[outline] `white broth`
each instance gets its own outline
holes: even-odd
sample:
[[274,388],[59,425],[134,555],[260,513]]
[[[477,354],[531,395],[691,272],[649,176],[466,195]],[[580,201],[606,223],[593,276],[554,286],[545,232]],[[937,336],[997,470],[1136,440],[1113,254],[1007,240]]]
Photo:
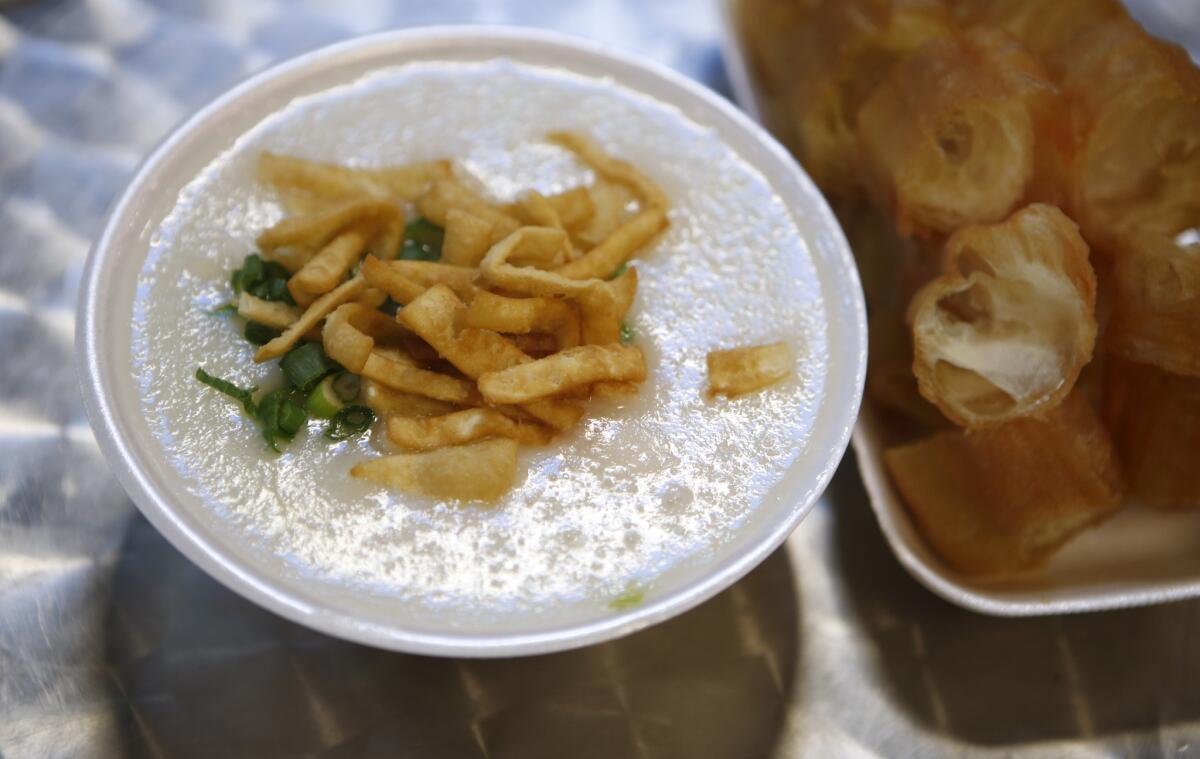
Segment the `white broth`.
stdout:
[[[656,576],[712,555],[805,449],[820,399],[828,351],[817,274],[797,224],[764,178],[705,127],[672,108],[605,81],[500,60],[474,64],[412,64],[375,73],[358,82],[297,100],[253,129],[188,185],[159,231],[139,282],[133,322],[133,368],[148,423],[177,469],[209,506],[211,519],[327,593],[350,588],[390,604],[468,609],[487,613],[544,610],[563,604],[605,604],[634,586],[652,598]],[[630,320],[651,372],[638,397],[591,404],[580,428],[543,448],[522,448],[517,487],[493,506],[425,501],[350,478],[351,465],[378,452],[367,439],[329,445],[316,422],[274,456],[237,404],[191,378],[197,366],[244,386],[277,384],[276,364],[257,365],[234,320],[204,313],[231,299],[228,276],[254,248],[256,234],[284,215],[272,192],[254,183],[254,164],[262,149],[354,165],[374,166],[447,157],[502,201],[529,187],[548,193],[589,181],[591,174],[566,151],[541,140],[552,128],[581,130],[658,181],[672,201],[670,229],[636,261],[641,282]],[[763,392],[731,401],[705,399],[705,355],[709,350],[788,339],[797,355],[796,376]]]

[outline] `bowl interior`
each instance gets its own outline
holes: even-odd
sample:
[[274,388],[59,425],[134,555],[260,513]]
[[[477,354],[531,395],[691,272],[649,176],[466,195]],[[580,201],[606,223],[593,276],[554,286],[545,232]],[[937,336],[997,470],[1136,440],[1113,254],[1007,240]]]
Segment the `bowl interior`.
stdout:
[[[632,59],[558,36],[501,30],[459,29],[409,32],[356,40],[284,64],[241,85],[185,123],[147,160],[114,210],[85,272],[78,338],[86,403],[98,440],[123,484],[148,518],[183,552],[226,585],[288,618],[342,637],[400,650],[465,655],[501,655],[546,651],[599,641],[681,612],[732,583],[775,548],[813,505],[843,453],[861,396],[865,357],[865,322],[860,290],[843,236],[821,196],[780,147],[723,100],[682,78]],[[731,431],[754,425],[795,431],[776,440],[775,471],[743,473],[755,488],[745,507],[705,541],[664,539],[661,550],[643,555],[630,583],[645,600],[632,608],[614,608],[611,600],[626,589],[617,586],[607,598],[593,588],[529,590],[535,575],[506,575],[494,546],[464,543],[464,560],[432,568],[465,585],[514,580],[514,591],[500,603],[473,605],[435,599],[436,576],[412,597],[346,576],[333,581],[261,530],[247,530],[246,511],[227,508],[237,497],[205,486],[171,444],[184,434],[158,417],[160,388],[151,375],[170,364],[144,335],[147,297],[166,277],[192,311],[212,295],[196,281],[220,282],[232,259],[273,210],[246,192],[247,218],[221,226],[221,208],[210,207],[207,223],[179,217],[191,193],[252,185],[250,151],[303,132],[287,114],[306,112],[304,128],[347,138],[317,143],[338,148],[332,156],[314,147],[314,158],[387,161],[398,156],[369,152],[379,137],[363,136],[364,151],[345,157],[354,119],[337,119],[337,97],[349,97],[376,114],[359,125],[403,117],[380,75],[431,63],[450,91],[475,75],[484,88],[489,71],[535,67],[548,76],[569,76],[578,90],[572,113],[587,112],[589,98],[603,101],[606,88],[643,97],[647,117],[685,124],[697,147],[720,144],[743,163],[745,181],[765,186],[762,215],[743,225],[770,240],[790,229],[796,240],[778,244],[781,278],[807,304],[791,317],[776,317],[765,294],[763,313],[755,316],[753,292],[738,302],[736,270],[711,280],[713,303],[732,293],[726,307],[746,315],[742,322],[765,325],[755,337],[789,336],[800,339],[802,403],[792,408],[753,400],[731,412]],[[647,350],[669,381],[647,402],[669,404],[673,389],[693,394],[702,377],[703,352],[678,361],[669,347],[677,334],[732,339],[717,326],[649,318],[643,313]],[[646,263],[646,296],[665,303],[670,291],[654,287],[681,274],[656,262],[676,260],[691,242],[681,231]],[[674,147],[601,131],[601,137],[631,151],[648,170]],[[547,546],[561,539],[560,513],[548,508],[524,526],[513,516],[508,532],[539,530]],[[554,482],[555,457],[549,452],[527,460],[531,481]],[[237,458],[253,442],[253,434],[232,435],[209,446]],[[413,511],[470,529],[473,511],[448,513],[444,506]],[[279,465],[266,462],[239,487],[251,499],[257,482],[278,478]],[[678,492],[667,489],[639,494],[653,500],[648,512],[660,519]],[[412,551],[411,542],[365,547],[346,534],[344,551]],[[486,123],[488,112],[474,113],[466,95],[444,106]],[[583,451],[596,447],[603,430],[595,429],[569,442]],[[399,505],[362,490],[361,501],[383,511]],[[673,302],[672,314],[703,313],[703,308]],[[503,516],[473,512],[503,533]],[[338,535],[327,536],[326,553],[339,551]],[[579,551],[595,548],[584,529]],[[312,514],[290,514],[281,519],[302,522]],[[612,413],[642,418],[638,408]],[[488,105],[488,92],[479,91],[479,109]],[[685,180],[667,188],[686,195]],[[677,507],[686,510],[695,499],[690,493]],[[692,520],[704,532],[703,509]],[[543,578],[558,571],[546,563]],[[548,128],[587,124],[551,123]]]

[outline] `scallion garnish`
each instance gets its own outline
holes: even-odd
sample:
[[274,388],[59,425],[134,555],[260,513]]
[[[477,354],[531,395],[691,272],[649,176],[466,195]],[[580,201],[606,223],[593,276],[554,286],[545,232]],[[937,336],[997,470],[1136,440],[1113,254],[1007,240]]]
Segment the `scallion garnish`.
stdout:
[[276,261],[266,261],[263,265],[263,280],[269,280],[282,279],[286,281],[291,275],[286,268]]
[[623,263],[609,275],[608,280],[614,280],[622,276],[629,269],[628,263]]
[[247,322],[244,332],[245,339],[255,345],[264,345],[269,342],[281,333],[277,330],[273,329],[257,322]]
[[209,374],[202,369],[198,367],[195,374],[196,379],[209,386],[241,402],[247,414],[257,416],[257,410],[252,395],[256,388],[243,389],[226,380]]
[[325,378],[315,386],[306,399],[306,409],[314,417],[325,419],[331,419],[343,408],[344,404],[338,397],[333,386],[336,377],[329,376]]
[[319,345],[315,343],[307,343],[291,350],[280,360],[280,366],[291,385],[297,389],[306,390],[311,387],[334,367],[333,363],[327,358]]
[[266,281],[265,296],[265,300],[283,302],[291,305],[295,305],[295,301],[288,287],[286,278],[274,278]]
[[286,398],[279,404],[278,417],[278,426],[281,433],[289,437],[293,436],[308,422],[308,416],[304,408],[292,398]]
[[368,407],[359,405],[345,407],[334,415],[324,434],[327,439],[337,441],[349,439],[365,432],[371,425],[375,418],[373,411]]
[[332,389],[338,399],[344,403],[349,403],[357,398],[361,389],[361,380],[359,376],[350,372],[342,372],[332,377]]
[[264,262],[258,254],[250,254],[245,259],[241,268],[233,272],[231,279],[231,284],[235,292],[249,291],[264,280]]
[[280,433],[279,424],[280,408],[286,396],[284,389],[278,389],[266,395],[260,402],[258,408],[258,419],[262,427],[262,434],[268,445],[276,453],[280,452],[277,442],[277,438]]
[[380,307],[381,311],[391,317],[395,317],[401,308],[402,305],[388,297]]
[[211,316],[222,316],[237,314],[237,306],[233,303],[228,303],[206,312]]
[[633,328],[627,322],[622,321],[620,325],[620,340],[622,344],[628,345],[634,342],[636,334]]
[[398,257],[403,260],[414,260],[435,261],[440,260],[444,235],[443,229],[423,218],[417,218],[407,224],[405,228],[405,238]]

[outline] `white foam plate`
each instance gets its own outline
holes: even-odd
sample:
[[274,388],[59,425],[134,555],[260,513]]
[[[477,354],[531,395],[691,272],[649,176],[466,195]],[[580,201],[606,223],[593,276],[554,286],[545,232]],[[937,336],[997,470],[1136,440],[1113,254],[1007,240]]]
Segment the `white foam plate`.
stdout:
[[[675,73],[585,41],[530,30],[434,27],[358,39],[284,63],[241,84],[185,122],[141,165],[92,251],[81,288],[77,346],[85,403],[96,437],[115,474],[144,514],[177,548],[220,581],[270,610],[327,633],[387,648],[430,654],[496,656],[545,652],[607,640],[680,613],[727,587],[777,548],[812,507],[845,452],[861,398],[866,352],[863,298],[846,240],[819,192],[779,145],[728,101]],[[263,147],[370,166],[450,155],[496,196],[532,185],[549,193],[581,179],[569,156],[539,140],[555,128],[584,129],[655,177],[673,199],[672,226],[639,263],[642,286],[632,319],[652,370],[646,390],[621,408],[598,408],[580,429],[545,449],[525,449],[516,489],[492,509],[409,499],[347,476],[350,464],[373,453],[362,441],[331,448],[312,435],[296,440],[278,460],[267,459],[253,426],[189,377],[197,362],[247,385],[267,380],[267,368],[253,366],[246,343],[198,312],[230,296],[223,284],[262,228],[283,212],[253,177],[254,158]],[[727,403],[703,400],[704,353],[711,348],[787,337],[797,350],[797,376],[768,391]],[[613,603],[631,584],[645,599],[631,607]]]
[[[1086,531],[1067,544],[1040,570],[1002,581],[981,581],[962,575],[942,562],[923,541],[883,465],[885,434],[869,403],[865,403],[852,438],[858,464],[873,511],[891,548],[904,567],[932,592],[964,608],[999,616],[1027,616],[1102,610],[1149,605],[1200,596],[1200,512],[1164,512],[1130,505],[1099,526]],[[734,0],[725,0],[724,54],[737,102],[757,120],[761,115],[734,23]]]

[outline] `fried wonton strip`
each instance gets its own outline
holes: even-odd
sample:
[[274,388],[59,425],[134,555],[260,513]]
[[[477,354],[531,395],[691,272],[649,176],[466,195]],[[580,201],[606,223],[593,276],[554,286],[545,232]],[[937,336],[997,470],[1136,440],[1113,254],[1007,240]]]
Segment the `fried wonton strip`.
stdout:
[[450,175],[450,163],[443,160],[377,169],[357,169],[265,152],[260,155],[258,166],[258,180],[287,192],[301,192],[326,198],[346,198],[358,196],[388,197],[411,202],[421,196],[435,179]]
[[594,383],[591,388],[591,397],[596,398],[621,398],[636,395],[639,391],[639,384],[632,382],[603,381]]
[[469,305],[464,316],[464,324],[469,327],[492,330],[496,332],[520,335],[536,332],[553,334],[558,342],[558,350],[574,347],[580,343],[580,324],[574,308],[565,301],[555,298],[510,298],[481,290]]
[[373,255],[384,260],[394,259],[399,253],[404,236],[404,224],[405,220],[402,212],[398,212],[380,220],[376,232],[369,242],[366,249],[368,254]]
[[531,227],[522,227],[531,231],[525,234],[520,245],[513,250],[508,260],[511,265],[522,267],[535,267],[539,269],[553,270],[563,264],[571,251],[569,236],[564,230],[548,227]]
[[645,359],[639,348],[616,344],[581,346],[497,372],[487,373],[479,377],[479,388],[485,399],[493,403],[524,403],[557,395],[573,388],[599,381],[609,380],[642,382],[646,375]]
[[932,43],[902,60],[864,105],[858,116],[859,135],[878,197],[892,209],[899,232],[931,237],[949,233],[966,224],[998,222],[1014,209],[1034,177],[1036,154],[1034,108],[1036,97],[1053,97],[1056,91],[1034,58],[1008,36],[988,29]]
[[383,290],[393,300],[400,304],[407,304],[416,298],[428,288],[424,285],[402,274],[384,262],[372,256],[368,256],[362,261],[361,274],[371,287]]
[[315,251],[320,249],[339,232],[351,224],[380,217],[390,218],[402,214],[399,208],[385,201],[359,199],[340,202],[325,210],[309,215],[288,217],[266,230],[257,238],[256,245],[265,252],[287,246],[303,246]]
[[664,192],[649,178],[629,162],[614,157],[603,150],[589,137],[580,133],[568,131],[557,131],[547,135],[548,140],[570,150],[599,175],[611,181],[627,185],[634,190],[645,207],[658,209],[664,212],[669,206],[669,202]]
[[1076,392],[1042,419],[1021,419],[976,432],[950,431],[886,452],[884,460],[923,537],[940,557],[958,570],[973,575],[996,575],[1036,567],[1077,532],[1103,519],[1120,505],[1122,489],[1115,451],[1107,432],[1082,394]]
[[[442,356],[453,363],[458,353],[455,343],[458,325],[462,322],[466,309],[461,301],[450,288],[444,285],[434,285],[408,304],[397,315],[398,321],[427,343]],[[461,366],[457,368],[470,376]]]
[[1152,365],[1176,374],[1200,377],[1200,228],[1171,238],[1154,235],[1142,235],[1128,241],[1114,260],[1112,281],[1113,309],[1106,338],[1112,351],[1130,360]]
[[332,312],[326,319],[322,332],[323,345],[326,355],[353,373],[360,374],[374,346],[374,339],[362,331],[353,322],[355,317],[360,315],[360,310],[366,311],[359,304],[347,303]]
[[301,317],[302,311],[297,308],[281,302],[263,300],[243,291],[239,296],[237,307],[237,314],[248,321],[255,322],[274,329],[283,330]]
[[534,358],[540,358],[560,350],[559,342],[554,335],[539,333],[516,334],[508,337],[522,352]]
[[478,290],[473,283],[476,276],[476,269],[430,262],[401,260],[384,262],[369,256],[363,260],[362,274],[370,285],[384,290],[396,303],[407,304],[431,287],[440,284],[447,285],[462,298],[470,301]]
[[362,376],[380,383],[392,389],[462,405],[470,404],[477,396],[472,384],[461,379],[425,370],[397,360],[376,349],[370,353],[362,368]]
[[289,291],[298,304],[305,306],[313,301],[316,297],[333,289],[339,282],[343,281],[347,273],[359,259],[372,233],[370,229],[360,224],[341,233],[325,246],[295,274],[288,281],[287,286]]
[[1096,278],[1088,260],[1088,248],[1073,222],[1054,207],[1034,204],[999,225],[965,227],[950,238],[945,248],[948,273],[924,286],[914,298],[910,309],[915,357],[913,367],[922,394],[958,425],[974,428],[1026,416],[1055,406],[1070,392],[1082,368],[1092,356],[1097,327],[1095,315]]
[[588,189],[594,211],[584,223],[570,228],[573,241],[584,249],[593,248],[607,239],[626,221],[634,214],[628,209],[636,203],[636,197],[627,186],[601,179]]
[[348,303],[339,307],[326,318],[322,333],[323,346],[326,354],[351,372],[361,373],[370,354],[375,348],[377,338],[387,342],[398,342],[405,333],[396,322],[381,312],[356,303]]
[[302,268],[317,253],[318,249],[303,245],[286,246],[262,250],[262,258],[278,263],[290,273],[294,274]]
[[666,217],[660,208],[653,207],[639,213],[620,227],[608,238],[581,257],[556,269],[556,273],[568,278],[578,280],[609,277],[668,225]]
[[718,395],[732,397],[762,389],[791,375],[794,370],[794,359],[790,346],[782,342],[765,345],[710,352],[707,356],[707,363],[709,383],[708,395],[712,397]]
[[427,162],[373,169],[363,169],[357,170],[383,187],[391,198],[408,202],[415,202],[428,191],[434,181],[451,176],[452,171],[451,164],[446,160],[436,160]]
[[318,162],[264,151],[259,158],[257,169],[259,181],[282,190],[298,191],[329,198],[345,198],[359,196],[383,197],[387,192],[380,184],[354,169],[335,164]]
[[420,198],[418,205],[421,215],[444,228],[447,224],[449,211],[453,209],[464,211],[493,225],[495,235],[502,237],[512,233],[520,226],[517,220],[454,179],[447,178],[434,181],[427,193]]
[[595,214],[595,207],[592,196],[587,187],[579,186],[554,195],[545,196],[546,202],[554,211],[562,225],[565,229],[573,230],[585,223]]
[[[500,371],[532,360],[502,335],[488,330],[469,328],[456,332],[455,327],[464,317],[465,307],[446,286],[435,286],[405,307],[398,315],[400,321],[434,348],[444,358],[469,377],[476,380],[485,373]],[[581,407],[555,398],[522,405],[523,409],[541,421],[558,430],[568,429],[579,421],[583,413]]]
[[390,440],[400,447],[412,450],[429,450],[467,443],[491,437],[504,437],[527,445],[544,445],[550,441],[552,434],[551,430],[539,424],[518,422],[493,409],[485,408],[472,408],[432,417],[414,418],[397,415],[389,417],[387,421],[387,433]]
[[1200,379],[1171,374],[1153,367],[1111,358],[1108,368],[1108,385],[1105,398],[1107,418],[1121,456],[1127,481],[1134,498],[1149,506],[1172,509],[1200,507]]
[[[380,262],[398,276],[417,283],[425,289],[440,284],[446,285],[460,297],[466,300],[473,298],[477,288],[474,283],[477,276],[477,269],[435,262],[407,260],[396,260],[387,262]],[[372,268],[378,268],[375,264],[371,264]]]
[[544,271],[533,267],[518,267],[508,263],[508,259],[524,246],[537,244],[538,239],[552,236],[557,240],[561,240],[562,231],[543,227],[522,227],[491,248],[480,264],[480,276],[485,283],[514,292],[538,296],[576,296],[603,282],[599,279],[581,280],[569,279],[555,272]]
[[476,267],[492,244],[494,225],[489,221],[457,208],[452,208],[446,214],[445,235],[443,244],[441,261],[446,264],[468,267]]
[[506,493],[515,483],[517,443],[502,437],[461,446],[455,446],[424,452],[395,455],[363,461],[351,469],[352,476],[367,479],[393,489],[434,498],[492,501]]
[[294,322],[280,335],[261,347],[255,355],[254,361],[258,363],[281,357],[286,353],[308,332],[318,325],[328,314],[341,305],[359,296],[366,287],[366,283],[361,276],[356,276],[336,288],[313,301],[299,318]]
[[578,299],[580,315],[581,339],[583,344],[601,344],[614,343],[620,340],[621,324],[629,310],[635,297],[638,285],[638,277],[636,268],[630,267],[617,279],[605,282],[582,294]]
[[378,309],[384,304],[388,297],[386,291],[378,288],[368,287],[354,302],[358,303],[370,309]]
[[555,208],[544,195],[535,190],[527,193],[518,200],[518,207],[524,220],[528,225],[564,229],[564,225]]
[[554,399],[545,399],[521,404],[520,408],[543,423],[558,431],[565,431],[577,425],[584,413],[584,409],[579,405],[566,400]]
[[504,368],[529,360],[516,346],[495,332],[477,329],[456,329],[464,319],[466,308],[453,292],[443,284],[429,289],[399,312],[398,318],[401,323],[426,342],[443,358],[469,377],[476,378],[484,373]]
[[437,400],[423,396],[394,390],[373,380],[364,379],[362,383],[361,399],[379,416],[396,415],[414,417],[438,416],[450,413],[459,409],[459,405]]

